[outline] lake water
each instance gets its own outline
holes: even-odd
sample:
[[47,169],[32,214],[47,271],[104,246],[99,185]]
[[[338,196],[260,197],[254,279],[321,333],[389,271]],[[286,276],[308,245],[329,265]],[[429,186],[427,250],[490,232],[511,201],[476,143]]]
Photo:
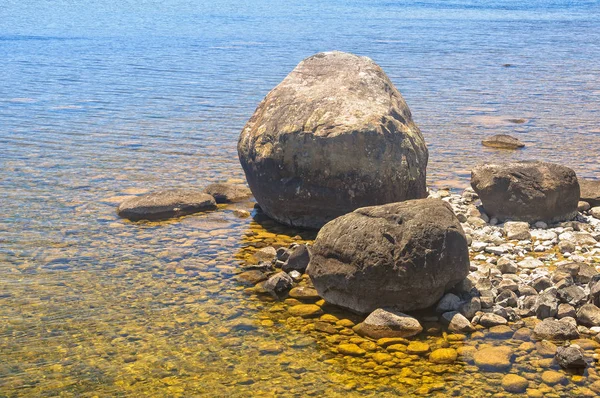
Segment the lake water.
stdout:
[[[84,1],[4,0],[0,8],[0,357],[0,396],[227,396],[412,394],[427,386],[430,394],[476,396],[500,391],[498,374],[482,374],[465,362],[441,368],[417,358],[397,358],[388,366],[363,358],[343,358],[332,351],[338,337],[315,331],[312,321],[286,316],[286,305],[255,295],[235,276],[256,248],[313,238],[312,234],[234,216],[234,208],[252,209],[253,202],[221,207],[217,212],[161,223],[132,224],[118,219],[114,208],[125,197],[164,187],[201,187],[213,181],[244,179],[236,151],[237,136],[260,100],[304,58],[317,52],[335,49],[370,56],[382,67],[403,94],[430,149],[428,179],[431,187],[468,187],[470,167],[485,160],[537,159],[569,165],[579,176],[600,178],[600,4],[596,1],[306,1],[294,3],[285,1]],[[481,138],[497,133],[513,134],[528,146],[514,153],[482,148]],[[510,371],[530,375],[533,384],[540,369],[528,362]],[[551,388],[550,394],[573,395],[576,383]],[[434,347],[440,336],[425,336]],[[357,320],[331,309],[337,317]]]

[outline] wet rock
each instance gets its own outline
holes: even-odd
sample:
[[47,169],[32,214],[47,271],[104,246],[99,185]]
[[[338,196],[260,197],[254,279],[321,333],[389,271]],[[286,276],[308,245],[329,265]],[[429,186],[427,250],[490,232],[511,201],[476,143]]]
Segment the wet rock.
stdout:
[[494,326],[489,329],[488,336],[492,337],[493,338],[507,338],[512,336],[513,335],[513,331],[509,326],[503,325],[497,325],[499,326]]
[[203,192],[210,195],[214,197],[216,203],[230,203],[240,201],[249,198],[252,194],[249,188],[243,185],[239,184],[233,184],[221,182],[222,183],[216,183],[210,184],[204,188]]
[[449,204],[438,199],[422,199],[358,209],[327,224],[321,229],[313,245],[311,261],[307,270],[319,295],[331,303],[363,314],[380,307],[394,307],[401,311],[409,311],[428,307],[436,303],[446,291],[463,280],[469,272],[468,248],[463,230]]
[[335,51],[317,54],[304,60],[278,85],[262,101],[242,131],[238,144],[238,155],[252,192],[266,215],[282,223],[298,227],[319,228],[332,219],[362,207],[426,197],[426,171],[428,152],[422,135],[412,119],[411,113],[401,95],[380,67],[368,58]]
[[576,326],[566,320],[570,318],[564,318],[560,320],[556,320],[549,318],[537,324],[534,329],[534,336],[539,340],[546,340],[557,341],[574,339],[579,338],[579,333]]
[[577,312],[577,322],[585,326],[593,327],[594,326],[600,326],[600,308],[595,305],[590,303],[591,304],[586,304],[581,307]]
[[448,325],[448,330],[452,332],[462,333],[471,332],[475,330],[470,321],[464,316],[458,312],[454,311],[455,312],[447,312],[442,315],[442,322]]
[[480,198],[487,214],[502,220],[514,220],[531,222],[540,221],[559,221],[572,219],[577,213],[577,204],[579,200],[579,185],[574,171],[566,167],[551,163],[522,161],[510,163],[486,164],[475,167],[472,171],[471,185]]
[[264,272],[260,270],[248,270],[250,271],[243,272],[235,276],[235,279],[244,284],[251,285],[255,285],[258,283],[267,279],[268,275]]
[[489,147],[497,148],[502,149],[516,149],[521,148],[525,146],[520,140],[509,135],[502,134],[498,134],[487,138],[482,141],[482,145]]
[[366,353],[366,351],[355,344],[340,344],[337,349],[340,354],[352,356],[364,356]]
[[530,341],[532,336],[533,332],[532,330],[526,327],[522,327],[515,331],[512,337],[513,340],[528,341]]
[[292,288],[293,284],[293,280],[286,272],[280,272],[270,277],[263,285],[263,288],[277,298]]
[[580,189],[580,200],[589,203],[591,207],[600,206],[600,180],[579,179]]
[[121,217],[126,218],[132,221],[147,220],[161,220],[216,209],[216,203],[213,197],[204,193],[196,191],[184,189],[175,189],[171,190],[165,190],[137,197],[133,197],[122,202],[117,209],[117,214]]
[[503,229],[506,236],[508,240],[527,240],[531,239],[531,235],[529,229],[529,224],[526,222],[506,222]]
[[509,347],[501,346],[499,347],[486,347],[479,350],[473,355],[474,363],[478,366],[480,370],[494,372],[500,372],[508,370],[511,366],[511,359],[513,355],[512,349]]
[[507,324],[507,320],[501,316],[491,313],[486,313],[481,316],[479,323],[480,324],[485,327],[491,327],[499,325],[503,325]]
[[288,309],[288,313],[293,316],[298,316],[308,318],[319,316],[323,314],[322,309],[318,306],[314,304],[300,304],[292,306]]
[[529,381],[523,377],[513,374],[508,374],[503,377],[501,384],[505,391],[512,393],[522,393],[526,391],[529,385]]
[[563,368],[568,369],[576,369],[585,368],[587,364],[584,357],[583,351],[578,347],[573,345],[566,347],[558,347],[556,353],[555,359],[558,364]]
[[274,247],[268,246],[270,247],[265,247],[258,250],[253,254],[254,258],[258,260],[259,261],[265,261],[270,262],[277,254],[276,250]]
[[437,349],[432,352],[429,356],[429,361],[438,364],[450,364],[456,361],[458,355],[455,349],[451,348],[440,348],[442,349]]
[[545,340],[540,341],[535,343],[535,347],[537,354],[543,357],[552,357],[556,354],[557,348],[555,344],[551,342],[546,340]]
[[389,337],[410,337],[419,334],[423,329],[418,320],[408,315],[392,309],[376,309],[361,323],[352,328],[357,334],[375,339],[379,339]]
[[430,346],[426,343],[418,341],[413,341],[406,347],[406,351],[408,354],[419,355],[425,354],[429,352],[430,350]]
[[282,266],[282,270],[286,272],[297,271],[303,273],[305,272],[310,260],[310,256],[309,251],[306,245],[302,244],[295,247],[285,262]]
[[296,299],[301,300],[316,300],[320,299],[316,290],[312,288],[308,287],[301,286],[292,288],[289,292],[289,296]]

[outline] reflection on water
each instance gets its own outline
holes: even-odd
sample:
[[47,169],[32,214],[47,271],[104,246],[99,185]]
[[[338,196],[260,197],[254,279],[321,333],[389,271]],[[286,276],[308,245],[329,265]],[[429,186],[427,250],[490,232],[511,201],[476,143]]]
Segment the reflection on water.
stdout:
[[[117,218],[114,207],[126,197],[165,187],[201,187],[215,181],[244,179],[235,148],[239,132],[261,98],[303,58],[321,50],[337,49],[368,55],[381,65],[402,92],[430,148],[429,181],[434,186],[466,187],[472,165],[485,160],[539,159],[566,164],[582,176],[600,178],[600,132],[598,124],[600,37],[597,1],[566,6],[558,2],[475,2],[463,0],[442,6],[438,2],[310,1],[295,6],[282,2],[145,2],[115,6],[113,2],[35,2],[8,2],[0,8],[0,53],[4,54],[0,82],[0,396],[153,396],[344,395],[427,394],[444,396],[500,392],[501,373],[480,374],[468,359],[474,345],[506,344],[517,354],[511,372],[525,375],[541,394],[580,395],[598,378],[593,367],[583,377],[567,375],[568,383],[549,386],[540,380],[541,371],[555,366],[517,341],[502,342],[487,335],[463,341],[460,336],[446,336],[433,324],[423,338],[433,348],[451,346],[461,354],[454,365],[433,365],[426,355],[409,354],[401,345],[394,353],[354,336],[349,326],[360,319],[326,306],[323,320],[292,317],[286,312],[295,301],[278,302],[257,293],[236,278],[255,249],[315,237],[309,234],[234,215],[234,208],[252,210],[252,202],[220,207],[216,212],[159,223],[130,223]],[[515,135],[528,146],[522,151],[508,152],[481,147],[481,138],[499,133]],[[355,343],[366,353],[358,357],[337,355],[339,343]]]

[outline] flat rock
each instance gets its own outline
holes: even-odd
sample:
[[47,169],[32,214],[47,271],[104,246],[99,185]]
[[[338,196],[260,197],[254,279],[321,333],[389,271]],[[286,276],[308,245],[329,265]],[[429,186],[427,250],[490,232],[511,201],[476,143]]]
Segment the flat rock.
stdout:
[[511,393],[522,393],[526,391],[529,385],[529,381],[523,377],[513,374],[508,374],[503,377],[501,384],[504,390]]
[[502,149],[515,149],[522,148],[526,145],[516,138],[509,135],[502,134],[498,134],[487,138],[482,141],[482,145],[489,147],[497,148]]
[[220,183],[214,183],[210,184],[204,188],[203,192],[210,195],[214,197],[216,203],[228,203],[237,202],[242,200],[247,199],[253,195],[249,188],[245,186],[240,184]]
[[117,214],[121,217],[126,218],[132,221],[147,220],[162,220],[214,209],[216,208],[216,202],[212,196],[198,191],[183,189],[174,189],[170,190],[164,190],[141,196],[130,198],[122,202],[117,209]]
[[441,348],[433,351],[429,356],[429,361],[438,364],[450,364],[456,361],[458,355],[456,350],[452,348]]

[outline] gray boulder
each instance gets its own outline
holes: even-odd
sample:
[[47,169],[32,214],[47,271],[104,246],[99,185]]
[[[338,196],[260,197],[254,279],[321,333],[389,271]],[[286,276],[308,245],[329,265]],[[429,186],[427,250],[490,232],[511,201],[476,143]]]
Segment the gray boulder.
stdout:
[[266,96],[244,128],[238,141],[238,155],[250,188],[265,214],[282,223],[298,227],[319,228],[330,220],[361,207],[426,197],[426,171],[428,152],[421,132],[412,119],[411,112],[401,95],[380,67],[368,58],[335,51],[317,54],[304,60],[277,86]]
[[367,313],[381,307],[396,307],[402,312],[426,308],[436,303],[444,294],[469,274],[468,248],[463,230],[450,205],[440,199],[422,199],[360,209],[331,221],[321,229],[313,245],[311,259],[307,272],[320,296],[329,302],[359,313]]
[[580,190],[576,175],[572,169],[556,164],[540,162],[523,162],[489,164],[479,165],[472,170],[471,185],[480,198],[487,214],[500,220],[514,220],[532,222],[542,220],[551,222],[572,219],[577,213],[577,208]]
[[356,333],[362,336],[366,336],[375,339],[390,337],[410,337],[418,334],[423,330],[418,320],[394,309],[383,309],[379,308],[372,312],[364,321],[353,328]]
[[502,149],[516,149],[521,148],[525,146],[520,140],[509,135],[502,134],[498,134],[487,138],[482,141],[482,145],[489,147],[497,148]]
[[214,198],[210,195],[197,191],[186,189],[173,189],[160,191],[145,195],[128,199],[121,203],[117,209],[117,214],[121,217],[134,221],[145,220],[162,220],[214,209],[216,208],[216,203]]

